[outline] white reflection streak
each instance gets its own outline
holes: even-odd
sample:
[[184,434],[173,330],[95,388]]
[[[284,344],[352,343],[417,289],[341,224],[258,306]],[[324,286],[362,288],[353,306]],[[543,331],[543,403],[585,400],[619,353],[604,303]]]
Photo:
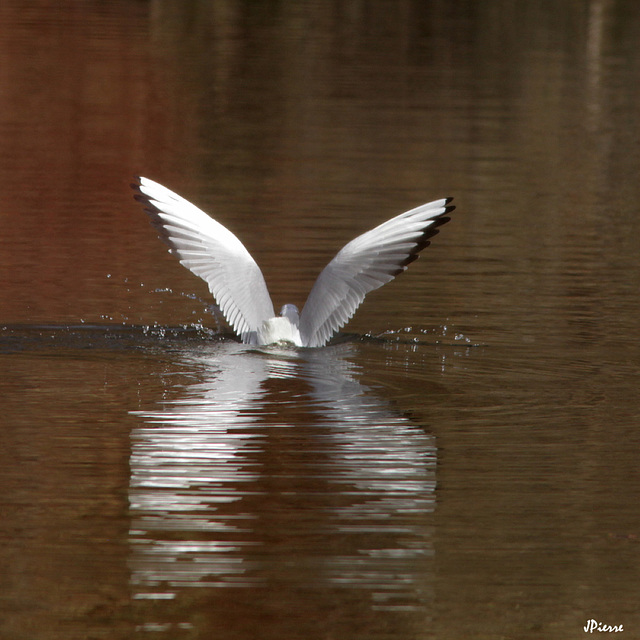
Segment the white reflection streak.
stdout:
[[386,495],[411,493],[414,500],[416,491],[426,491],[432,504],[435,485],[435,473],[436,451],[434,438],[422,431],[406,418],[391,411],[388,404],[372,394],[370,390],[355,380],[351,374],[352,365],[346,360],[328,362],[324,355],[320,357],[313,354],[305,365],[305,374],[314,389],[313,395],[317,403],[321,405],[323,416],[331,422],[341,425],[341,429],[332,430],[332,467],[336,466],[333,477],[340,467],[339,475],[343,480],[347,480],[362,491],[371,491],[380,498],[379,492],[383,491]]
[[[368,587],[378,591],[377,597],[382,600],[389,597],[388,589],[408,586],[424,575],[410,567],[418,558],[433,555],[429,533],[415,522],[424,523],[421,517],[435,509],[436,459],[435,439],[404,417],[392,411],[390,406],[357,381],[352,374],[352,365],[329,350],[310,353],[304,368],[306,377],[313,386],[313,394],[325,420],[340,427],[331,430],[331,456],[327,476],[353,493],[354,498],[350,504],[335,509],[333,521],[336,532],[356,534],[371,533],[388,536],[389,541],[398,544],[400,535],[407,546],[383,548],[358,548],[358,556],[334,557],[327,565],[327,577],[330,581],[352,587]],[[407,571],[403,576],[398,573],[398,562],[400,558],[406,563]]]
[[[229,580],[241,578],[246,569],[241,557],[230,555],[246,544],[237,540],[249,515],[215,517],[220,505],[240,501],[243,495],[237,485],[255,479],[256,475],[245,456],[251,448],[259,446],[255,435],[246,431],[246,427],[258,419],[251,410],[260,394],[260,385],[268,376],[265,359],[246,353],[246,347],[230,343],[220,345],[210,362],[195,363],[201,368],[205,364],[206,379],[188,388],[188,397],[166,403],[161,411],[134,412],[146,421],[132,433],[130,505],[132,515],[131,540],[134,546],[131,560],[132,584],[148,588],[160,584],[200,586],[206,585],[205,579],[225,576]],[[183,535],[210,532],[235,538],[234,542],[203,540],[161,540],[172,531],[180,531]]]

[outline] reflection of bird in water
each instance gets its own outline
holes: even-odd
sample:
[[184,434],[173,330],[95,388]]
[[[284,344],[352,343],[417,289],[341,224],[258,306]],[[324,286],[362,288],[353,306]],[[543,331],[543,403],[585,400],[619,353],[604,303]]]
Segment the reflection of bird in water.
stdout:
[[131,555],[128,561],[137,598],[170,593],[182,587],[280,585],[294,581],[320,589],[346,587],[366,588],[379,603],[422,602],[425,592],[425,564],[433,554],[431,534],[424,518],[435,510],[436,456],[435,438],[360,381],[360,367],[352,361],[358,350],[348,342],[325,349],[258,349],[230,341],[213,341],[174,352],[174,370],[186,374],[185,385],[175,385],[152,410],[131,411],[140,420],[131,431],[130,483],[129,487]]
[[336,331],[346,324],[369,292],[381,287],[407,268],[443,224],[450,220],[446,215],[456,207],[447,204],[452,200],[448,198],[428,203],[399,215],[359,236],[344,246],[319,275],[300,314],[294,304],[283,305],[279,318],[275,314],[262,272],[245,247],[236,236],[194,205],[156,182],[141,177],[133,187],[137,192],[136,199],[145,205],[145,210],[165,241],[184,266],[206,281],[224,316],[244,343],[262,345],[288,341],[297,346],[317,347],[325,345]]

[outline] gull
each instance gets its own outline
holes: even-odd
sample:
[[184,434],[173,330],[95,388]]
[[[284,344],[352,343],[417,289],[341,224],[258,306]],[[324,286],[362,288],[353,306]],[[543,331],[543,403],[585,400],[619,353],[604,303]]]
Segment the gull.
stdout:
[[301,312],[292,304],[285,304],[277,317],[261,269],[239,239],[230,231],[199,208],[159,183],[140,176],[132,187],[136,192],[135,199],[143,204],[152,224],[181,264],[206,282],[223,315],[243,343],[254,345],[290,343],[298,347],[321,347],[327,344],[333,335],[349,321],[368,293],[391,281],[419,257],[419,252],[430,244],[430,240],[449,219],[448,215],[455,207],[449,204],[452,198],[445,198],[424,204],[390,219],[346,244],[326,266],[316,280]]

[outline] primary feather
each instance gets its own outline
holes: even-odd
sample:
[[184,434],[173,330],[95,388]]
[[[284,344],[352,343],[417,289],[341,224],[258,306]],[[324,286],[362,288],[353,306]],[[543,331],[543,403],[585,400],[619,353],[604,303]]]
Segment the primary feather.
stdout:
[[450,198],[434,201],[401,214],[359,236],[344,246],[319,275],[298,319],[297,309],[292,305],[285,305],[277,319],[261,270],[238,238],[226,228],[189,202],[158,183],[141,176],[133,187],[137,192],[135,198],[143,204],[146,212],[164,240],[183,265],[206,281],[225,318],[244,342],[250,344],[263,344],[283,340],[302,346],[317,347],[325,345],[336,332],[347,323],[369,292],[382,286],[407,268],[449,219],[448,214],[456,207],[449,205]]

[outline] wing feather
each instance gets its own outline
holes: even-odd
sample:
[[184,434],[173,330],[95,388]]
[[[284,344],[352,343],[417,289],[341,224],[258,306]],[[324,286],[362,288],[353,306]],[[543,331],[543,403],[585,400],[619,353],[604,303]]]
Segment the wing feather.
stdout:
[[356,238],[343,247],[319,275],[310,293],[300,316],[300,329],[303,345],[313,347],[322,346],[327,343],[334,333],[348,322],[364,299],[367,293],[384,285],[405,270],[410,263],[417,259],[420,251],[430,244],[430,239],[438,233],[438,228],[450,220],[447,215],[456,207],[449,205],[450,197],[425,204],[395,217]]
[[143,204],[152,224],[158,231],[161,237],[184,266],[206,281],[225,318],[245,343],[255,343],[258,330],[264,321],[275,316],[273,307],[262,272],[245,247],[236,236],[197,207],[160,184],[141,176],[136,184],[131,185],[137,192],[134,198]]

